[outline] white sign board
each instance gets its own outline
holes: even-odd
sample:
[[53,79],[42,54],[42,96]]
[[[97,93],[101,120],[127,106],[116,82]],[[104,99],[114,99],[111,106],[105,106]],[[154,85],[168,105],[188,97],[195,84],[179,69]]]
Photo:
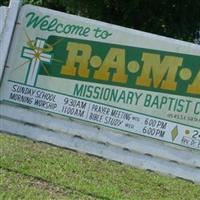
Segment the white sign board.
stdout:
[[[30,109],[32,113],[40,111],[44,114],[55,114],[61,117],[73,119],[92,127],[96,126],[103,130],[111,130],[113,139],[115,134],[127,135],[141,138],[140,141],[151,141],[153,145],[165,144],[170,149],[176,148],[193,151],[192,155],[199,155],[200,145],[200,58],[200,47],[196,45],[146,33],[107,24],[34,6],[26,5],[21,8],[11,47],[1,90],[1,96],[4,110],[2,115],[11,117],[9,113],[5,111],[7,104],[18,108],[22,107]],[[46,127],[47,124],[41,125],[34,121],[29,121],[39,127]],[[125,150],[127,145],[120,144]],[[17,117],[12,116],[17,121]],[[51,127],[53,131],[57,129]]]

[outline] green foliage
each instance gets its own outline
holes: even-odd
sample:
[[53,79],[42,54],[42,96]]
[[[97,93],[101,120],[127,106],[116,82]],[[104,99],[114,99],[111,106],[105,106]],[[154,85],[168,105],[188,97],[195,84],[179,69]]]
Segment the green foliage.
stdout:
[[60,0],[60,4],[61,4],[67,8],[65,10],[71,13],[87,16],[91,18],[100,20],[116,24],[127,27],[133,28],[144,31],[172,37],[189,41],[193,41],[197,30],[200,25],[200,0],[185,0],[181,1],[167,0],[152,1],[146,0],[113,0],[96,1],[90,0],[83,0],[79,1],[69,0],[66,7],[66,1]]
[[[95,0],[24,0],[24,3],[28,3],[45,7],[65,12],[87,17],[123,26],[140,30],[153,33],[171,37],[188,41],[194,41],[194,39],[198,39],[197,32],[200,26],[200,0],[184,0],[180,1],[172,0],[128,0],[101,0],[103,1]],[[0,0],[0,4],[5,5],[9,0]]]
[[9,2],[9,0],[0,0],[0,6],[8,6]]

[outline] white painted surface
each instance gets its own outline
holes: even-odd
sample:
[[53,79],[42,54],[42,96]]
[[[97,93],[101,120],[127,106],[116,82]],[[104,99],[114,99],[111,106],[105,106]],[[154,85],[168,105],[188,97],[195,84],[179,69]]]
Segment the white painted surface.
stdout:
[[7,57],[9,50],[10,44],[12,40],[12,37],[14,29],[18,14],[19,9],[22,3],[22,0],[11,0],[9,6],[8,11],[7,9],[7,14],[5,23],[3,26],[3,30],[1,34],[0,41],[0,62],[0,84],[1,82],[1,81],[5,65]]
[[0,104],[0,111],[1,118],[0,129],[1,131],[28,137],[32,139],[45,142],[91,154],[131,165],[139,168],[152,170],[161,173],[194,181],[200,183],[200,156],[199,151],[193,150],[164,143],[134,135],[127,135],[120,132],[113,132],[112,130],[95,126],[91,124],[80,123],[78,120],[72,121],[68,118],[63,118],[56,115],[51,115],[25,108],[21,108],[5,104]]
[[8,7],[3,6],[1,7],[0,8],[0,42],[1,40],[2,32],[4,27],[7,14]]

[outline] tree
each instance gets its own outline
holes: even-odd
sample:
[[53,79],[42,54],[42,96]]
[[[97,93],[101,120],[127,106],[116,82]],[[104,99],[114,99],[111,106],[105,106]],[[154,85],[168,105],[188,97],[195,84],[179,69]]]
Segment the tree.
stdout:
[[[123,26],[157,34],[193,42],[198,40],[197,33],[200,27],[200,0],[125,0],[101,0],[103,1],[95,0],[24,0],[24,3],[29,3],[46,7],[69,13],[107,22]],[[6,0],[0,0],[0,3],[8,1]]]

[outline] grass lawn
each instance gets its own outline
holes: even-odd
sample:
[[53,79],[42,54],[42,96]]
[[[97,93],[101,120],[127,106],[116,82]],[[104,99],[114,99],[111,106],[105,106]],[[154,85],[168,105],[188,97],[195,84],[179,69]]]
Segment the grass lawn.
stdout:
[[111,161],[105,160],[68,150],[18,137],[4,134],[0,134],[0,199],[23,200],[21,199],[34,200],[57,199],[98,200],[145,200],[200,200],[200,185],[191,183],[187,181],[159,175],[158,174],[137,169]]

